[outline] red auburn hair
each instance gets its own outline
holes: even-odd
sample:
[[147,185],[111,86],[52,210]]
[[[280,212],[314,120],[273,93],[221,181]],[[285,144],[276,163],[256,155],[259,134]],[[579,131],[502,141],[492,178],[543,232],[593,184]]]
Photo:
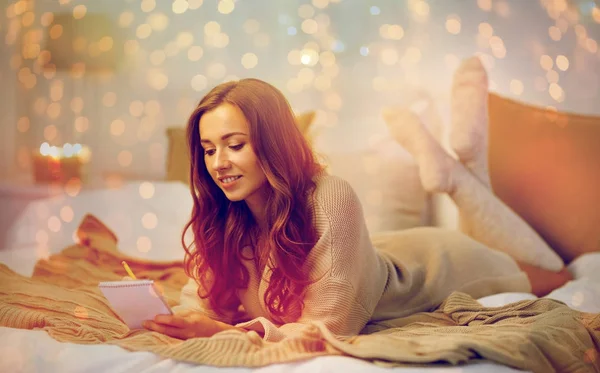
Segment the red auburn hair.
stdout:
[[[191,163],[190,176],[190,188],[194,203],[191,218],[185,228],[184,233],[191,228],[194,234],[194,240],[189,246],[182,240],[186,253],[184,262],[186,273],[198,283],[198,295],[202,298],[208,298],[213,309],[219,313],[237,311],[236,290],[247,288],[249,273],[243,262],[242,249],[249,245],[254,251],[254,257],[268,257],[267,265],[271,273],[269,284],[264,296],[264,301],[273,319],[280,322],[297,320],[302,313],[304,289],[308,283],[308,274],[304,267],[305,260],[318,239],[308,201],[315,186],[313,178],[322,168],[317,162],[309,145],[297,127],[294,115],[288,102],[280,91],[268,83],[255,79],[243,79],[238,81],[224,83],[215,87],[201,100],[188,120],[187,135]],[[241,110],[248,122],[250,143],[266,176],[269,191],[266,207],[267,222],[269,229],[267,242],[260,248],[255,247],[257,227],[251,212],[244,201],[233,202],[228,200],[220,188],[215,184],[206,168],[203,149],[200,144],[199,123],[203,114],[225,103],[232,104]]]

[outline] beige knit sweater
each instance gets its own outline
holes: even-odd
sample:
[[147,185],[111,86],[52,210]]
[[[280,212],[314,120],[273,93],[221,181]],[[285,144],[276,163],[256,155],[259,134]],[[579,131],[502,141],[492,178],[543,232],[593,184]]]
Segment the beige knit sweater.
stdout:
[[[485,308],[465,293],[451,293],[434,312],[418,313],[406,317],[370,322],[364,330],[365,334],[342,339],[333,335],[325,323],[332,325],[328,318],[304,323],[301,329],[279,342],[267,342],[255,332],[226,331],[209,338],[199,338],[182,341],[157,333],[144,330],[130,330],[116,315],[97,287],[99,281],[115,281],[126,275],[120,263],[126,259],[138,277],[153,279],[163,290],[171,306],[178,305],[176,299],[187,280],[181,262],[154,262],[128,257],[117,250],[116,237],[97,219],[87,215],[77,233],[81,243],[64,249],[61,253],[39,261],[31,278],[20,276],[0,263],[0,326],[6,327],[44,330],[57,341],[87,344],[114,344],[132,351],[149,351],[164,357],[198,364],[253,367],[289,362],[325,355],[345,355],[384,365],[418,364],[443,362],[457,364],[483,358],[520,369],[538,372],[600,372],[600,315],[577,312],[561,303],[547,299],[520,302],[496,308]],[[410,277],[393,286],[412,281],[417,284],[435,284],[432,279],[437,278],[416,263],[426,263],[443,279],[449,280],[446,256],[435,250],[423,250],[407,267],[413,269]],[[413,304],[426,303],[440,294],[420,297],[413,289],[427,289],[428,285],[406,286],[407,293],[402,295]],[[495,276],[493,280],[464,285],[464,289],[486,288],[488,283],[498,282]],[[384,235],[378,243],[384,244],[390,240]],[[428,255],[437,256],[430,260],[417,259]],[[416,234],[412,243],[422,241]]]
[[[367,230],[359,200],[349,183],[337,177],[323,174],[316,178],[316,189],[310,202],[319,239],[308,258],[306,268],[312,283],[307,289],[303,314],[298,321],[277,325],[270,317],[264,302],[264,294],[268,286],[269,270],[257,274],[256,266],[249,260],[245,263],[250,279],[247,289],[238,292],[238,300],[251,320],[236,325],[263,334],[266,341],[279,341],[292,334],[301,332],[306,324],[319,321],[333,333],[340,336],[357,335],[369,321],[384,321],[431,309],[440,304],[452,291],[463,291],[475,297],[480,297],[500,292],[530,292],[530,286],[526,276],[511,258],[500,252],[489,249],[460,233],[436,228],[422,228],[376,235],[371,238]],[[193,279],[182,290],[181,305],[174,310],[191,309],[204,312],[212,318],[231,324],[234,314],[220,315],[212,311],[208,300],[197,297],[197,284]]]

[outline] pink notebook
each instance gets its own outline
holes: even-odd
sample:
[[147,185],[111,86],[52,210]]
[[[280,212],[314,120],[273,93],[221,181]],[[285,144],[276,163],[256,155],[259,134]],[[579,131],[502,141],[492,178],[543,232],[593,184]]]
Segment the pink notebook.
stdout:
[[133,280],[129,281],[120,281],[100,282],[99,285],[100,290],[109,302],[111,307],[130,329],[137,329],[142,328],[142,322],[146,320],[152,320],[157,314],[173,314],[170,308],[156,287],[153,280]]

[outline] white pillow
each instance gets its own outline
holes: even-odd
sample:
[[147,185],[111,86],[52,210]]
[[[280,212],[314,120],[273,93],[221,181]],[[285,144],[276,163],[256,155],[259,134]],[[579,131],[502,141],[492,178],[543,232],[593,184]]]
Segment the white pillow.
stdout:
[[[141,182],[131,182],[118,189],[105,189],[85,191],[74,197],[64,196],[38,200],[32,203],[17,217],[8,234],[6,245],[7,249],[34,247],[38,248],[40,257],[59,252],[66,247],[74,244],[74,233],[86,214],[93,214],[117,235],[119,249],[126,254],[149,259],[164,260],[174,260],[183,258],[184,251],[181,245],[181,236],[183,228],[190,216],[193,203],[187,186],[179,182],[154,182],[154,196],[149,199],[142,198],[139,191]],[[72,212],[72,217],[65,222],[63,207]],[[57,229],[56,221],[60,222]]]

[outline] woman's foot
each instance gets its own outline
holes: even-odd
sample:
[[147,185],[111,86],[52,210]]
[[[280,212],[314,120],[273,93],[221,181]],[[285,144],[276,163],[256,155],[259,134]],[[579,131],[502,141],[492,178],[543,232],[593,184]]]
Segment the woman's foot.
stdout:
[[487,105],[488,97],[488,79],[487,72],[478,57],[472,57],[463,61],[455,73],[453,79],[451,97],[451,121],[449,141],[451,147],[461,161],[481,182],[490,187],[490,182],[488,168],[488,109]]
[[427,192],[450,193],[453,188],[451,173],[452,163],[455,162],[443,149],[432,136],[416,115],[408,109],[404,108],[388,108],[383,110],[383,117],[394,140],[404,147],[408,152],[412,154],[418,164],[420,177],[423,187]]

